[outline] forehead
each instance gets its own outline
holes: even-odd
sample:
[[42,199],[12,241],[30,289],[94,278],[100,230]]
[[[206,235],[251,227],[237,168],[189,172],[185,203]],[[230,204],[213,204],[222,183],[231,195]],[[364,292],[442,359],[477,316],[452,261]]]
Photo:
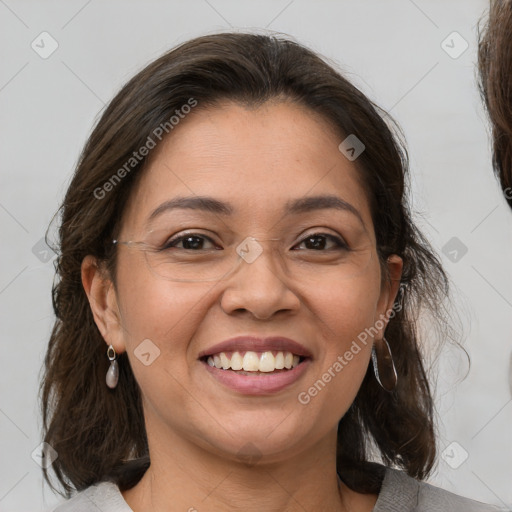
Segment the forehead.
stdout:
[[174,197],[193,196],[210,196],[234,205],[237,220],[264,219],[280,214],[284,204],[292,199],[325,194],[336,195],[356,208],[360,213],[367,228],[372,226],[369,206],[360,176],[360,170],[337,149],[342,139],[329,123],[315,113],[293,102],[269,102],[255,109],[226,101],[214,107],[199,108],[183,119],[155,149],[150,161],[139,181],[128,205],[123,224],[136,228],[141,226],[156,207]]

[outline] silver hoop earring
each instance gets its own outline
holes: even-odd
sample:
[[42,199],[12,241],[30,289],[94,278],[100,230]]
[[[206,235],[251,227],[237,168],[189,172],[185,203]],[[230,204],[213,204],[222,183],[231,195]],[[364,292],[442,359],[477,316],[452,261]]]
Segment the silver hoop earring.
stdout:
[[383,389],[390,392],[394,390],[397,384],[397,374],[390,347],[386,339],[384,337],[382,339],[374,342],[372,349],[372,358],[375,376],[378,382]]
[[116,359],[117,355],[113,346],[114,345],[110,345],[107,350],[107,356],[110,361],[110,366],[107,372],[106,377],[106,383],[109,388],[113,389],[117,387],[119,376],[119,370],[118,363]]

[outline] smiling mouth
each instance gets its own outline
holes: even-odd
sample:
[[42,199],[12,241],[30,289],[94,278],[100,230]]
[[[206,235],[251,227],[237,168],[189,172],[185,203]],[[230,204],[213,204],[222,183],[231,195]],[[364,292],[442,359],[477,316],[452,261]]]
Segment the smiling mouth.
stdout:
[[222,370],[232,371],[241,375],[261,375],[271,373],[275,373],[288,372],[297,366],[307,358],[288,351],[265,351],[261,352],[251,351],[237,351],[233,352],[222,352],[201,358],[205,362],[210,366]]

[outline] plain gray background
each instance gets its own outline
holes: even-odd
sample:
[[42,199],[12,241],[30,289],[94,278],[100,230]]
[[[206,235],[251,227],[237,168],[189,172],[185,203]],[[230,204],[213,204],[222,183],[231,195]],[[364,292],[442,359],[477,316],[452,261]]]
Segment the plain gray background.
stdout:
[[[441,354],[436,389],[441,455],[432,483],[466,496],[503,506],[512,506],[512,410],[510,380],[512,324],[512,215],[491,172],[487,127],[475,82],[477,22],[488,6],[484,0],[258,1],[201,0],[160,2],[79,0],[37,2],[0,0],[0,36],[3,58],[0,70],[1,158],[0,218],[2,233],[0,279],[2,354],[0,361],[0,511],[50,510],[59,499],[43,488],[40,468],[30,456],[40,443],[40,423],[37,400],[39,371],[53,320],[50,293],[54,267],[39,243],[64,193],[80,151],[100,111],[127,79],[151,60],[178,43],[201,34],[233,29],[273,30],[287,34],[339,64],[353,82],[399,121],[407,137],[412,165],[415,218],[437,249],[455,285],[456,306],[463,325],[464,345],[472,360],[470,370],[462,350],[448,344]],[[47,53],[56,42],[59,48],[43,59],[41,37]]]

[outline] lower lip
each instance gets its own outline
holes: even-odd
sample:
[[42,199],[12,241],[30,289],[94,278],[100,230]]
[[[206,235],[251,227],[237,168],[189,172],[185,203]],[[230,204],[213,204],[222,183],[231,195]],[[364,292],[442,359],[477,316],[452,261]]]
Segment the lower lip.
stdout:
[[252,395],[266,395],[278,392],[295,383],[305,372],[311,361],[310,359],[306,359],[295,367],[285,372],[252,375],[242,375],[230,370],[223,370],[209,365],[204,361],[200,361],[204,366],[217,381],[229,388],[243,394]]

